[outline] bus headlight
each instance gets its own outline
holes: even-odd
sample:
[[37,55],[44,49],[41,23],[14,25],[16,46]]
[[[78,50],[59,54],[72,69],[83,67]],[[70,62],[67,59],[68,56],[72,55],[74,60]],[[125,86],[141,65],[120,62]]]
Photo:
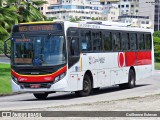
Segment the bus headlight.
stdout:
[[65,77],[66,73],[65,71],[64,73],[63,73],[56,77],[55,78],[53,83],[55,83],[59,81]]
[[18,84],[18,80],[15,76],[11,75],[13,81]]

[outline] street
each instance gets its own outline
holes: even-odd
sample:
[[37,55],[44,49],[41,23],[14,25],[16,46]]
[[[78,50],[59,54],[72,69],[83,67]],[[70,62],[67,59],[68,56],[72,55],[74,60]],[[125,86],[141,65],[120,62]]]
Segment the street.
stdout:
[[10,59],[4,56],[0,56],[0,63],[5,63],[9,64],[10,63]]
[[46,100],[38,100],[30,93],[19,94],[15,95],[9,96],[0,97],[0,110],[28,110],[35,109],[42,110],[43,108],[54,107],[78,104],[82,104],[87,103],[87,104],[95,102],[106,101],[110,101],[117,100],[134,97],[143,97],[149,95],[159,94],[160,92],[160,73],[159,71],[155,71],[155,73],[153,76],[137,81],[137,85],[135,88],[131,89],[125,89],[121,90],[118,86],[103,88],[99,91],[98,92],[86,97],[76,97],[74,93],[56,93],[50,94]]

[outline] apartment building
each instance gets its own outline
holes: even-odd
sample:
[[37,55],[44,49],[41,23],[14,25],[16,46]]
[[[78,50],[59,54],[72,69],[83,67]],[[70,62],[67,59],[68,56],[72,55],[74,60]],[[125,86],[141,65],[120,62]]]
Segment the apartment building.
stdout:
[[[47,0],[49,4],[46,4],[40,8],[40,9],[44,15],[45,15],[49,18],[54,19],[67,20],[71,20],[72,18],[76,19],[87,20],[98,20],[115,21],[119,21],[125,23],[129,23],[133,25],[131,26],[135,26],[145,28],[152,28],[154,27],[153,22],[154,24],[154,15],[155,5],[148,4],[146,0]],[[158,20],[156,22],[158,25]],[[158,19],[158,18],[159,17],[155,18]]]
[[153,24],[149,18],[149,16],[142,16],[128,15],[121,15],[123,16],[119,16],[119,18],[121,22],[129,25],[133,27],[136,27],[148,29],[153,27]]
[[113,3],[111,4],[112,3],[108,4],[108,3],[104,5],[103,6],[102,15],[101,13],[102,20],[113,21],[118,21],[119,13],[119,11],[118,4]]
[[156,31],[160,31],[160,2],[156,2],[154,5],[154,30]]
[[119,4],[120,11],[120,15],[125,15],[123,14],[128,15],[137,15],[138,13],[139,4],[139,0],[120,0],[118,4]]
[[[41,12],[46,16],[49,18],[61,19],[62,20],[69,20],[72,18],[84,20],[92,20],[90,19],[97,20],[114,20],[114,21],[118,19],[119,13],[118,4],[114,5],[109,3],[114,3],[118,1],[116,0],[117,1],[112,0],[108,1],[109,0],[105,1],[105,5],[101,4],[102,2],[103,1],[97,0],[47,0],[48,2],[49,3],[45,5],[40,8]],[[112,2],[113,1],[115,2]]]

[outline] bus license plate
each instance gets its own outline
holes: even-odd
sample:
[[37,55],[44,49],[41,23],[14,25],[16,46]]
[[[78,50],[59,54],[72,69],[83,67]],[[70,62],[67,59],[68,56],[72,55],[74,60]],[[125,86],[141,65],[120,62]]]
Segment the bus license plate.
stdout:
[[39,88],[42,86],[39,84],[30,84],[30,88],[35,88],[33,89]]

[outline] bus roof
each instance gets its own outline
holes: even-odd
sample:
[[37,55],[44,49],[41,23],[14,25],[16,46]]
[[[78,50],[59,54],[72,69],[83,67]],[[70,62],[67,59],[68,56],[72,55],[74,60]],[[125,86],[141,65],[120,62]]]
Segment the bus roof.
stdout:
[[153,33],[154,31],[153,29],[149,29],[134,27],[129,26],[119,22],[107,22],[107,25],[105,20],[103,23],[103,21],[99,21],[95,22],[94,21],[88,22],[83,21],[81,22],[77,22],[75,23],[71,22],[67,22],[65,25],[68,27],[75,27],[84,28],[99,29],[113,30],[128,31],[134,31],[145,32],[149,32]]
[[52,21],[40,21],[36,22],[30,22],[20,23],[18,23],[23,25],[24,24],[42,24],[55,23]]
[[132,27],[127,24],[121,23],[122,22],[117,22],[101,21],[80,21],[76,22],[64,21],[57,20],[55,21],[46,21],[32,22],[20,23],[19,25],[40,24],[45,24],[60,23],[64,23],[65,27],[69,28],[70,27],[86,28],[96,29],[100,29],[115,30],[130,31],[148,32],[149,32],[153,33],[154,31],[153,29],[149,29],[134,27]]

